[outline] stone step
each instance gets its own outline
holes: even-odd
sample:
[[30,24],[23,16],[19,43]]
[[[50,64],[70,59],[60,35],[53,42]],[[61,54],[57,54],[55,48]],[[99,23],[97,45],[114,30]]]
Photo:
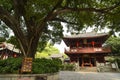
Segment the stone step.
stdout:
[[80,68],[79,71],[84,72],[97,72],[97,67],[82,67],[84,68]]

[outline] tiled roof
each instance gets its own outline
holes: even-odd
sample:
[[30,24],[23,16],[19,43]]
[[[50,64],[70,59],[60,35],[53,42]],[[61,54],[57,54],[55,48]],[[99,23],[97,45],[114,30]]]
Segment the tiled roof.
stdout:
[[7,49],[17,53],[20,53],[20,50],[13,47],[15,46],[9,43],[3,42],[5,43],[0,44],[0,50]]
[[83,33],[70,35],[68,36],[69,35],[65,36],[63,37],[65,38],[82,38],[93,37],[97,37],[109,35],[106,33],[102,33],[90,32],[86,32],[88,33]]

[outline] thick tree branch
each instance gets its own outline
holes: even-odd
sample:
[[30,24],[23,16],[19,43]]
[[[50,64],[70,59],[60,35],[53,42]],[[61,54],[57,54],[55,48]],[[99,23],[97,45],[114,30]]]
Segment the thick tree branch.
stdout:
[[120,3],[119,1],[116,5],[106,8],[106,10],[107,12],[112,10],[118,7],[120,7]]
[[[22,16],[24,21],[25,21],[26,26],[25,27],[27,28],[26,39],[27,43],[26,41],[26,50],[25,47],[23,45],[25,44],[22,44],[21,48],[22,46],[24,48],[23,51],[26,55],[29,55],[31,52],[31,47],[33,47],[33,49],[35,48],[36,49],[39,38],[39,35],[42,31],[40,32],[36,30],[40,30],[38,29],[36,29],[35,26],[36,26],[35,23],[35,17],[37,16],[32,15],[34,16],[30,15],[32,16],[28,18],[27,16],[26,18],[26,11],[25,7],[27,3],[27,0],[13,0],[13,2],[15,14],[14,14],[18,21],[19,23],[20,21],[21,16]],[[41,24],[40,27],[42,27]],[[35,51],[37,50],[33,50],[34,51]],[[32,52],[34,53],[36,52]],[[33,46],[34,44],[34,47]],[[25,50],[27,51],[24,51]]]
[[18,6],[17,0],[13,0],[14,13],[15,17],[19,22],[20,20],[20,14],[17,4]]
[[25,10],[25,6],[27,2],[27,0],[11,0],[13,1],[13,5],[15,14],[16,17],[23,16],[24,15],[26,11]]
[[[5,10],[1,5],[0,7],[0,18],[8,27],[12,29],[15,34],[15,35],[19,40],[20,42],[21,40],[21,44],[23,44],[26,48],[26,45],[24,43],[26,42],[25,37],[25,36],[22,31],[18,22],[11,14],[10,16],[10,13]],[[22,38],[21,39],[21,37],[22,37]]]
[[[28,36],[32,33],[30,32],[34,32],[34,28],[32,28],[36,25],[32,22],[34,22],[33,19],[33,18],[32,16],[29,20],[26,18],[26,14],[25,5],[27,4],[27,0],[13,0],[14,12],[15,17],[18,21],[20,24],[21,21],[20,20],[22,15],[24,18],[24,19],[27,29],[27,31],[29,35]],[[22,26],[22,25],[21,24],[21,26]]]
[[42,21],[37,27],[35,33],[36,31],[35,36],[37,34],[39,37],[42,33],[42,29],[43,30],[47,22],[48,21],[56,17],[57,16],[52,14],[58,9],[61,8],[61,3],[62,5],[63,0],[58,0],[58,1],[54,7],[53,8]]
[[110,13],[110,11],[116,9],[114,8],[120,7],[120,3],[116,4],[116,5],[106,8],[99,9],[95,8],[74,8],[66,7],[53,13],[53,15],[57,15],[62,13],[74,11],[74,12],[78,12],[87,11],[92,12],[105,13]]
[[58,9],[61,8],[61,3],[62,5],[63,0],[58,0],[58,1],[54,7],[53,8],[42,21],[38,26],[36,29],[36,33],[34,34],[38,34],[40,36],[42,33],[42,31],[45,26],[48,20],[49,21],[52,17],[52,19],[56,17],[57,16],[52,14]]
[[[25,45],[29,48],[30,47],[34,37],[35,27],[34,29],[35,25],[34,22],[36,22],[32,19],[35,17],[30,16],[32,17],[28,18],[26,16],[26,11],[25,7],[27,3],[27,0],[13,0],[14,11],[15,13],[14,14],[16,18],[21,26],[22,28],[23,26],[20,24],[21,20],[20,22],[21,18],[21,15],[23,17],[22,20],[25,21],[25,25],[27,25],[25,27],[27,27],[27,31],[26,36],[27,45]],[[29,53],[29,50],[28,51]]]
[[[46,18],[45,18],[46,20],[50,20],[51,18],[53,18],[53,15],[52,14],[55,12],[56,12],[57,9],[61,8],[61,4],[62,4],[63,0],[58,0],[57,4],[53,7],[53,9],[48,13],[48,15],[46,16]],[[54,15],[54,17],[56,17],[56,15]],[[52,16],[51,15],[52,15]]]
[[8,24],[9,28],[11,28],[14,32],[18,31],[17,34],[19,34],[19,33],[23,35],[22,31],[21,31],[19,23],[18,25],[19,22],[11,15],[10,14],[10,13],[6,11],[3,7],[0,6],[0,19],[6,23],[7,26]]
[[10,14],[10,13],[5,10],[1,5],[0,8],[0,19],[6,22],[7,24],[5,25],[9,25],[10,28],[14,30],[13,25],[15,24],[14,21],[13,23],[14,19]]

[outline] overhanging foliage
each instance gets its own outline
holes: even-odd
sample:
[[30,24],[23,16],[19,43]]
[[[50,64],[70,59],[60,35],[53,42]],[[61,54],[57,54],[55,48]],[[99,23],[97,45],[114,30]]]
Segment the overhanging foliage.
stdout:
[[[24,56],[27,56],[34,57],[38,44],[39,41],[43,43],[44,44],[40,46],[43,47],[44,47],[45,42],[49,39],[52,39],[53,41],[54,42],[60,40],[60,38],[64,35],[62,34],[63,28],[61,22],[67,23],[68,32],[69,31],[79,31],[86,26],[90,26],[95,25],[96,27],[100,26],[101,28],[106,26],[112,29],[112,32],[120,30],[119,20],[120,16],[120,1],[118,0],[73,0],[0,0],[0,20],[4,22],[14,33],[16,37],[17,38]],[[49,24],[52,28],[52,29],[49,28]]]

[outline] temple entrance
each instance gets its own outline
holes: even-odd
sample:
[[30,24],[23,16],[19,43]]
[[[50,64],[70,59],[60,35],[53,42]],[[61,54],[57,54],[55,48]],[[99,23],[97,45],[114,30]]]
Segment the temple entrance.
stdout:
[[88,57],[84,57],[83,60],[83,65],[81,65],[85,67],[90,66],[90,58]]
[[79,58],[79,66],[84,67],[92,67],[96,66],[96,61],[94,57],[87,56],[83,56]]
[[79,66],[82,66],[82,57],[80,57],[79,60]]
[[95,68],[96,64],[96,60],[93,56],[91,59],[91,63]]

